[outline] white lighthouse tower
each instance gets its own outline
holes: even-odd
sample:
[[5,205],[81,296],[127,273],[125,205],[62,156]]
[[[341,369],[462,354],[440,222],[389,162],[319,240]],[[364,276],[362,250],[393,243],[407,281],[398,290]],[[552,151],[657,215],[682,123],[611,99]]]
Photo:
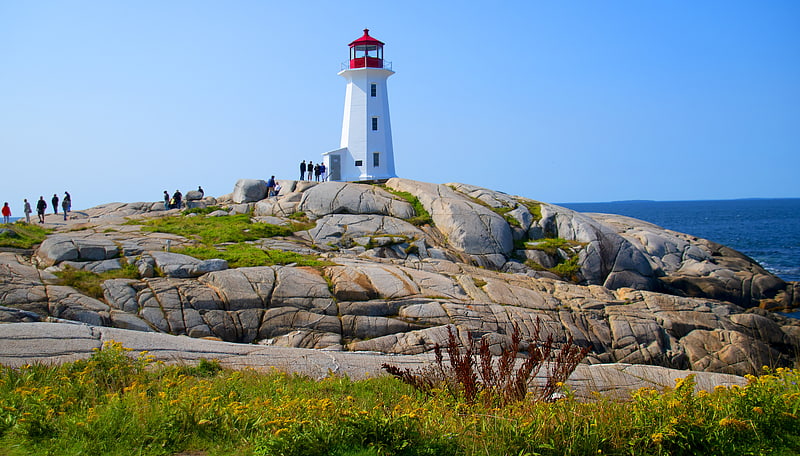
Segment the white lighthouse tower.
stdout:
[[368,29],[364,29],[363,36],[350,43],[350,59],[338,74],[347,80],[340,148],[323,154],[330,181],[358,181],[387,179],[396,176],[395,172],[387,90],[387,78],[395,73],[391,69],[391,62],[384,62],[383,53],[384,43],[370,36]]

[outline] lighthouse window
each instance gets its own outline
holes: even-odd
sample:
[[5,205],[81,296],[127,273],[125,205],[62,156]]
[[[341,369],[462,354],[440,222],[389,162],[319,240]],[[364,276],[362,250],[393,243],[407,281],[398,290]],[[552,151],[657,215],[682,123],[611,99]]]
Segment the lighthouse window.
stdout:
[[372,83],[370,88],[371,92],[371,97],[376,97],[377,95],[377,84],[373,83]]
[[372,129],[373,131],[377,131],[378,129],[378,117],[372,117]]
[[374,152],[373,155],[373,167],[378,167],[380,166],[380,162],[379,158],[380,154],[379,152]]
[[356,160],[354,165],[358,167],[363,166],[363,161],[361,160]]

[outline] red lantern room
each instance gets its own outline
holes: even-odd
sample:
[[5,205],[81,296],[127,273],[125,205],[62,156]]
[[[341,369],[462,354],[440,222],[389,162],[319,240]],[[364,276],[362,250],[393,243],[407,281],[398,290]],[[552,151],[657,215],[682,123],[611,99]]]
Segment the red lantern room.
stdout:
[[364,29],[364,35],[349,44],[350,50],[350,63],[349,67],[352,69],[359,68],[384,68],[383,55],[383,49],[384,43],[375,39],[368,34],[369,29]]

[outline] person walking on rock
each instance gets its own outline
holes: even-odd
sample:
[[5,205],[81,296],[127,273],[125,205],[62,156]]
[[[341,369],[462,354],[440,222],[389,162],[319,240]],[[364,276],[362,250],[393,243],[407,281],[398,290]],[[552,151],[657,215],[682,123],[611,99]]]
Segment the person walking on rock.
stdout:
[[26,219],[26,223],[30,225],[30,215],[32,211],[31,206],[27,199],[24,199],[24,211]]
[[45,223],[45,212],[47,205],[43,198],[43,196],[40,196],[40,198],[37,203],[37,213],[39,220],[40,223]]
[[51,200],[52,204],[52,207],[54,211],[54,214],[58,214],[58,209],[59,197],[56,195],[58,194],[54,194]]
[[6,224],[10,223],[11,210],[8,204],[8,202],[5,202],[3,207],[2,210],[3,219],[3,223]]
[[306,173],[306,163],[304,159],[300,164],[300,180],[304,180]]

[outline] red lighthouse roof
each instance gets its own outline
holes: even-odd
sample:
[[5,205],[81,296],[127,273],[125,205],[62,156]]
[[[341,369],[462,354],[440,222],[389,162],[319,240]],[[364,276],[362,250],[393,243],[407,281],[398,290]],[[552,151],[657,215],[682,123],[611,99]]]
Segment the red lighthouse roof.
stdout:
[[374,38],[369,35],[369,29],[365,28],[363,36],[351,42],[349,45],[351,47],[358,45],[377,45],[382,46],[386,44]]

